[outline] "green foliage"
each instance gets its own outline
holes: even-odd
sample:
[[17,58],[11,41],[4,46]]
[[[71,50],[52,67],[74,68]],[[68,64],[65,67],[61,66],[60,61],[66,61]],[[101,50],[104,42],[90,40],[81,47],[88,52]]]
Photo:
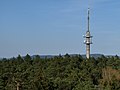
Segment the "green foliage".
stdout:
[[[33,58],[29,57],[31,56],[27,54],[25,57],[21,57],[19,54],[17,58],[5,59],[7,58],[0,60],[0,90],[16,90],[17,86],[20,90],[100,90],[120,90],[120,80],[119,76],[120,70],[120,59],[118,56],[112,57],[107,57],[103,56],[100,58],[94,59],[96,58],[90,58],[90,60],[86,60],[79,55],[75,55],[71,56],[72,55],[67,54],[64,56],[58,55],[60,56],[56,56],[53,58],[39,58],[41,57],[37,55]],[[110,75],[108,74],[112,72],[113,72],[110,77],[111,79],[108,78],[106,79],[107,76],[103,73],[109,73],[106,75]],[[106,68],[111,67],[108,69]]]

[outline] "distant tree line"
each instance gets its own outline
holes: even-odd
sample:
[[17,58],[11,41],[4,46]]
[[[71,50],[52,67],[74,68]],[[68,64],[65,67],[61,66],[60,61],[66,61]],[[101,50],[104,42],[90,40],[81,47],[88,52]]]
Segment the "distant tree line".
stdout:
[[52,58],[42,58],[38,55],[37,55],[33,58],[31,58],[31,56],[27,54],[25,57],[21,57],[19,54],[18,57],[9,59],[4,58],[1,60],[0,61],[0,90],[120,90],[120,58],[117,56],[112,57],[108,57],[102,56],[96,59],[95,58],[91,58],[88,60],[84,59],[81,55],[70,56],[72,55],[67,54],[63,56],[59,55]]

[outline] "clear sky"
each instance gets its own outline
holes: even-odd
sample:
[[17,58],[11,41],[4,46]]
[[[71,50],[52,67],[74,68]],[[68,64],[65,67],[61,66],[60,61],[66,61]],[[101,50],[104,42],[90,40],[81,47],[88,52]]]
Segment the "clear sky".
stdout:
[[[111,54],[112,55],[120,55],[120,0],[0,0],[0,57],[10,57],[17,56],[18,54],[22,55],[26,55],[27,54],[33,55],[37,54],[42,55],[50,54],[51,55],[55,54],[55,55],[68,53],[71,54],[85,54],[85,46],[83,43],[84,40],[83,37],[87,29],[87,12],[88,4],[89,4],[91,8],[90,17],[90,29],[91,33],[94,37],[93,38],[93,44],[91,47],[91,53],[98,53],[107,55]],[[90,3],[87,2],[90,1]]]

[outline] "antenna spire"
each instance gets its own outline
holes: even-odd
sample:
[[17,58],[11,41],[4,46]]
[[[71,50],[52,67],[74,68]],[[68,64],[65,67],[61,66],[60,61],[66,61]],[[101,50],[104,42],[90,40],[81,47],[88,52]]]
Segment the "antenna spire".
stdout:
[[90,25],[89,26],[90,22],[89,24],[90,18],[90,8],[88,8],[88,32],[90,28],[89,29]]

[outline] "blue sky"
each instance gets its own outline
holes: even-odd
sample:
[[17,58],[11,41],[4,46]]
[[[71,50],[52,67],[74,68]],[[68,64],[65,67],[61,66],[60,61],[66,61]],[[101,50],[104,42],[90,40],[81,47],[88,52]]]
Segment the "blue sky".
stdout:
[[17,54],[24,55],[28,54],[32,55],[39,54],[41,55],[46,54],[55,55],[68,53],[71,54],[85,54],[85,46],[83,43],[84,40],[83,37],[87,29],[87,9],[89,5],[91,7],[90,18],[90,27],[91,33],[93,36],[93,45],[91,45],[91,53],[99,53],[109,55],[107,54],[117,55],[115,54],[120,55],[120,4],[120,0],[0,0],[0,57],[11,57],[19,55]]

